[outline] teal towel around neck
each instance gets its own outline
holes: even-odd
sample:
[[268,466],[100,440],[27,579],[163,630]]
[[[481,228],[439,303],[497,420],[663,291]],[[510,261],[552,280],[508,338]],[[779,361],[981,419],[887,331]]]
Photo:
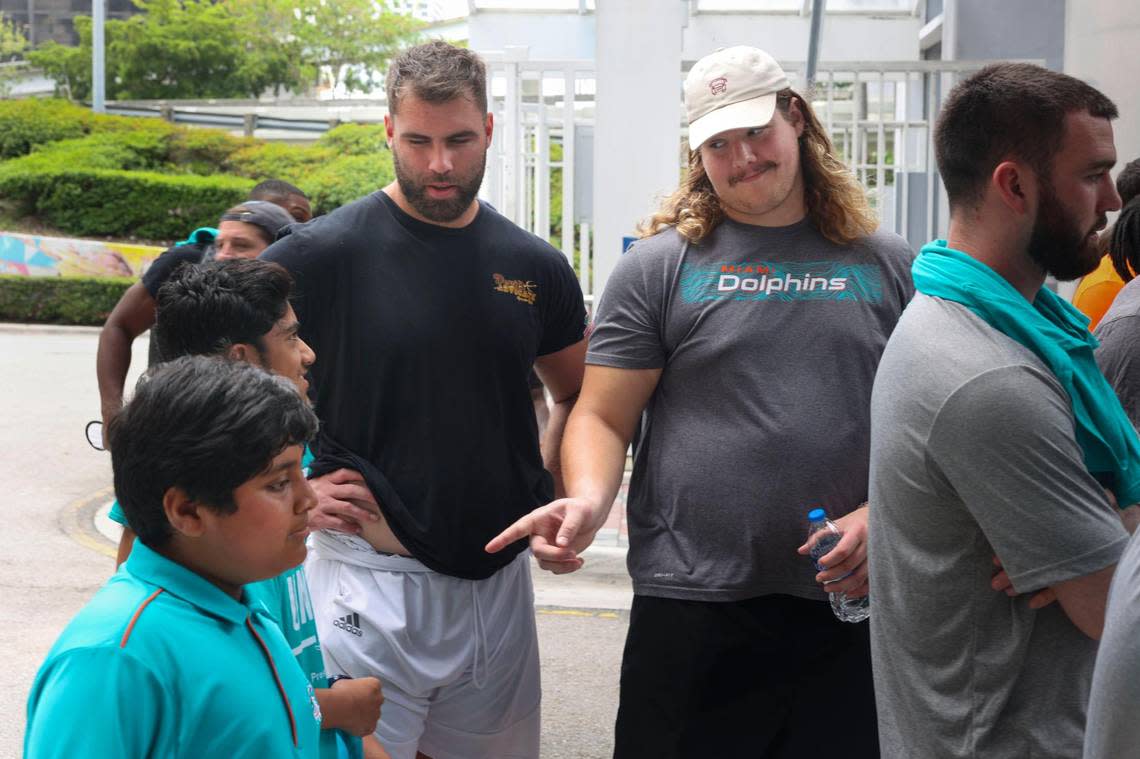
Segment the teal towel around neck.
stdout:
[[1076,423],[1076,439],[1083,453],[1085,465],[1094,476],[1112,489],[1121,508],[1140,501],[1140,439],[1115,394],[1095,363],[1094,350],[1099,343],[1087,329],[1088,318],[1048,288],[1042,287],[1031,304],[1008,281],[980,261],[960,251],[947,247],[946,240],[937,240],[924,247],[911,268],[915,287],[919,292],[961,304],[996,329],[1031,350],[1051,370],[1069,395]]

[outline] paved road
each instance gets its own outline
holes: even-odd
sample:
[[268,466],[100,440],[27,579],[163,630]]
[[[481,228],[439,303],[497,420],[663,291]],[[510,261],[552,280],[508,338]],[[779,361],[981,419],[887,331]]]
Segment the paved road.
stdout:
[[[38,666],[60,630],[111,573],[110,541],[95,528],[94,520],[109,491],[110,473],[109,457],[88,447],[82,426],[99,413],[93,366],[97,331],[83,328],[47,329],[0,325],[0,386],[4,399],[0,439],[0,476],[6,495],[0,536],[0,649],[6,652],[6,672],[0,686],[0,758],[20,756],[27,693]],[[600,548],[587,553],[587,569],[568,578],[536,572],[535,582],[544,682],[542,757],[552,759],[599,759],[610,756],[621,650],[626,629],[630,592],[621,548]],[[135,346],[135,356],[146,356],[145,340]]]

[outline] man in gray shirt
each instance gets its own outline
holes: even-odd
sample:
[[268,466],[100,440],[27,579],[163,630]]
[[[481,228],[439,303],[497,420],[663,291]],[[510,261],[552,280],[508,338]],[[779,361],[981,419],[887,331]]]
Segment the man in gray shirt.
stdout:
[[[1140,748],[1140,720],[1136,720],[1136,706],[1140,700],[1140,541],[1134,537],[1122,558],[1112,582],[1104,631],[1094,673],[1085,743],[1085,759],[1112,759],[1135,755]],[[1140,281],[1130,275],[1140,269],[1140,196],[1127,203],[1117,219],[1109,248],[1115,267],[1126,282],[1095,332],[1101,343],[1096,352],[1097,361],[1133,424],[1140,426]],[[1134,177],[1140,179],[1140,161],[1133,161],[1128,168],[1135,168]],[[1123,171],[1116,184],[1123,198],[1122,179],[1127,179]]]
[[[997,64],[958,84],[943,107],[935,133],[936,152],[951,208],[949,239],[926,246],[912,268],[917,292],[889,341],[876,377],[872,399],[870,518],[871,640],[883,757],[1060,758],[1080,755],[1093,666],[1112,571],[1128,539],[1103,485],[1128,498],[1137,493],[1135,434],[1092,359],[1092,340],[1078,311],[1043,287],[1046,274],[1069,280],[1090,271],[1097,263],[1096,232],[1120,202],[1108,173],[1115,160],[1111,122],[1117,109],[1102,93],[1071,77],[1026,64]],[[1110,459],[1101,443],[1117,455],[1118,467],[1099,465]]]
[[[878,756],[866,625],[835,620],[822,584],[858,597],[866,594],[865,541],[870,388],[881,351],[912,291],[907,271],[913,254],[903,239],[876,229],[862,189],[834,155],[825,130],[770,56],[754,48],[734,47],[706,56],[694,66],[684,86],[690,126],[690,170],[685,183],[665,204],[610,277],[596,315],[581,398],[568,423],[562,454],[568,494],[516,523],[488,546],[492,551],[528,534],[539,563],[555,572],[573,572],[615,500],[629,443],[642,412],[646,412],[635,457],[628,504],[630,546],[628,561],[635,593],[623,663],[615,755],[619,757],[799,757],[834,752],[850,758]],[[808,510],[824,505],[846,533],[819,573],[797,549],[804,543]]]

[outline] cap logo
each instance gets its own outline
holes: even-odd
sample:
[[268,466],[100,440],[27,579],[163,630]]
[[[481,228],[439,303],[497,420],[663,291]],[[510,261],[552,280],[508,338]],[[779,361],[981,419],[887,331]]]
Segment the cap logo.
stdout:
[[728,80],[724,77],[719,77],[709,81],[709,87],[712,95],[717,95],[724,93],[727,89]]

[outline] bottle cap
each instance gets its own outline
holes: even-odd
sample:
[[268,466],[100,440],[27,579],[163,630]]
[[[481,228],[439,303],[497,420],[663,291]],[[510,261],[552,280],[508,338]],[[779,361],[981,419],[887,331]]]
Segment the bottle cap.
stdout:
[[816,508],[809,511],[808,515],[809,521],[822,521],[826,519],[826,511],[822,508]]

